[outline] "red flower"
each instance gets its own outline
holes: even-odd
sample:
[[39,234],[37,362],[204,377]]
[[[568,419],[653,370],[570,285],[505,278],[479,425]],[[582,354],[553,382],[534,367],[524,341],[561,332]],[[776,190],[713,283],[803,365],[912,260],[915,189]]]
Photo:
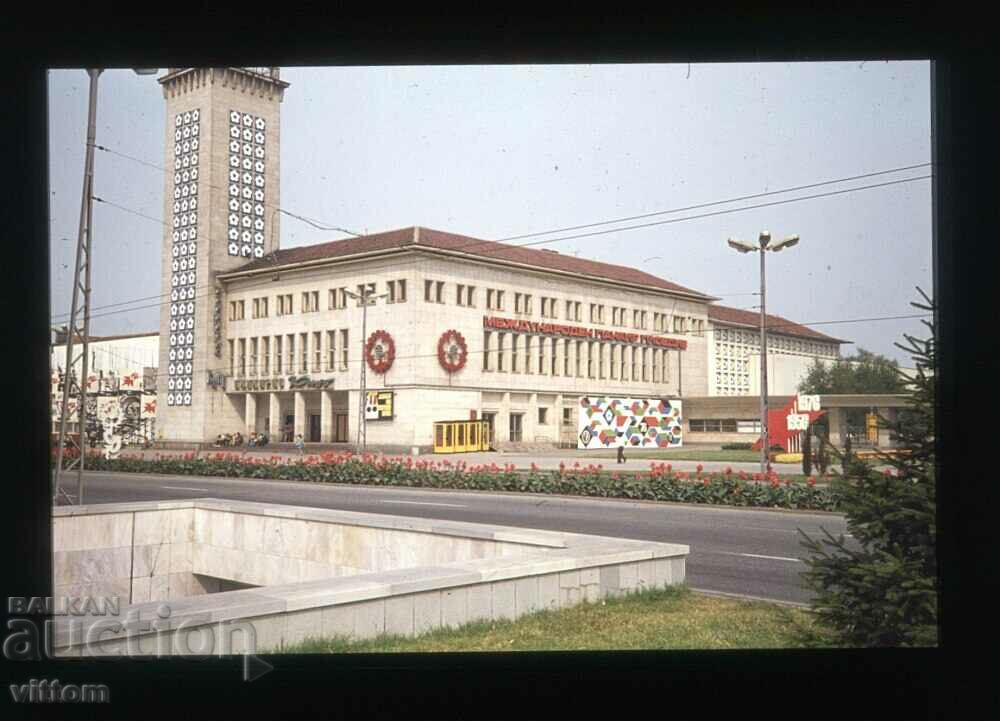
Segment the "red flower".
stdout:
[[816,484],[816,480],[815,476],[810,476],[807,481],[808,485],[813,486],[817,485]]
[[704,486],[708,486],[709,484],[709,477],[708,479],[707,477],[703,479],[703,484]]
[[616,481],[620,480],[620,473],[616,471],[617,472],[613,472],[612,479]]
[[699,463],[696,467],[696,471],[700,474],[701,473],[703,469],[703,465]]
[[726,466],[724,470],[724,474],[728,476],[732,474],[732,469],[730,466]]

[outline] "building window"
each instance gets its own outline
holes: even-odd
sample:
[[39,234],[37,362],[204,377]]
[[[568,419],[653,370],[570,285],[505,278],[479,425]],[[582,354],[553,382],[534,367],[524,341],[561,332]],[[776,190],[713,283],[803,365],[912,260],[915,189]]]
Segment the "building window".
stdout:
[[518,373],[521,366],[519,359],[519,346],[518,341],[519,337],[518,334],[512,334],[511,341],[511,350],[512,354],[511,369],[511,373]]
[[502,311],[505,309],[505,292],[502,290],[496,290],[496,309]]
[[469,307],[475,307],[475,286],[466,286],[466,305]]
[[533,337],[529,335],[525,335],[525,364],[524,366],[526,374],[534,374],[533,364],[532,349]]
[[492,332],[488,331],[484,331],[483,362],[482,367],[483,371],[491,371],[491,359],[490,357],[492,352],[491,347]]
[[505,371],[504,354],[505,356],[504,343],[506,334],[502,333],[498,333],[497,360],[497,369],[500,373]]
[[269,375],[270,371],[270,341],[269,337],[263,337],[260,339],[261,347],[261,375]]
[[588,348],[587,359],[587,378],[594,378],[594,351],[595,345],[592,341],[587,344]]
[[313,364],[313,368],[314,372],[319,372],[322,370],[321,363],[322,356],[321,349],[321,332],[313,332],[313,353],[314,357]]
[[570,365],[569,360],[570,344],[570,340],[563,340],[563,376],[570,376]]
[[538,425],[548,425],[548,408],[540,407],[537,409],[538,413]]
[[434,281],[430,280],[425,280],[425,302],[433,302],[433,295]]
[[362,304],[362,299],[375,294],[376,290],[376,284],[372,282],[373,283],[364,283],[356,285],[356,293],[358,297],[356,303],[359,308]]
[[605,343],[597,343],[598,361],[598,376],[601,380],[605,378]]
[[456,304],[460,306],[465,306],[465,286],[462,284],[456,284]]
[[235,375],[236,360],[235,355],[235,344],[234,340],[229,340],[228,343],[229,348],[229,352],[230,368],[229,367],[230,377]]
[[244,301],[230,301],[230,320],[235,321],[244,319]]
[[334,371],[336,364],[335,346],[336,340],[336,336],[335,331],[326,331],[327,341],[327,371]]
[[494,289],[487,289],[486,294],[486,303],[487,309],[494,309]]
[[604,323],[604,306],[599,304],[590,304],[590,322],[592,323],[599,324]]
[[341,287],[328,290],[328,309],[333,310],[342,309],[346,307],[347,303],[347,297],[346,288]]
[[557,339],[553,338],[551,341],[551,375],[555,376],[558,375],[557,355],[558,343]]
[[347,370],[349,362],[349,333],[348,329],[341,329],[340,334],[341,362],[341,370]]
[[538,374],[542,375],[546,373],[546,363],[545,359],[546,355],[546,339],[543,337],[538,337],[538,347],[539,351],[538,356]]
[[570,407],[564,407],[562,410],[562,419],[564,424],[569,424],[572,422],[572,418],[571,414],[573,409]]
[[583,341],[576,341],[575,345],[574,364],[574,377],[580,377],[581,373],[581,358],[583,346]]
[[283,358],[282,351],[283,353],[282,343],[283,339],[280,335],[275,337],[275,370],[278,374],[282,373],[283,365]]
[[286,371],[289,373],[294,373],[295,365],[294,366],[295,346],[295,334],[288,334],[286,337]]
[[515,302],[514,313],[531,314],[532,310],[532,302],[531,304],[532,296],[529,294],[519,293],[515,293]]
[[300,333],[300,343],[299,364],[300,372],[304,373],[308,372],[308,333]]
[[555,298],[543,297],[541,299],[541,316],[547,318],[557,318],[557,301]]
[[388,303],[398,303],[406,301],[406,282],[405,278],[400,280],[392,281],[387,282],[388,299],[387,300]]
[[246,377],[246,339],[239,339],[239,350],[238,373],[239,377]]
[[277,296],[277,303],[276,314],[279,316],[289,315],[293,313],[292,302],[292,295],[289,294]]
[[319,295],[318,291],[302,292],[301,303],[301,308],[303,313],[310,312],[314,312],[318,311],[318,301]]

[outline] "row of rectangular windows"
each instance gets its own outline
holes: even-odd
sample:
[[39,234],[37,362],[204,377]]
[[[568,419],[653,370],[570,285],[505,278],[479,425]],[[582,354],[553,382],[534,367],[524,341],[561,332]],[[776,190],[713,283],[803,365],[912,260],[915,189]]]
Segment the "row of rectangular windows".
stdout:
[[689,422],[691,432],[707,432],[750,433],[759,434],[761,430],[759,419],[691,419]]
[[[327,310],[339,310],[347,307],[349,300],[353,300],[360,307],[362,297],[375,295],[376,283],[358,284],[355,292],[350,291],[345,287],[327,289]],[[407,300],[406,279],[387,281],[385,298],[388,303],[401,303]],[[300,294],[299,307],[301,313],[316,312],[320,311],[320,291],[305,291]],[[294,314],[293,298],[294,294],[275,295],[274,309],[276,317]],[[270,297],[262,296],[251,300],[251,317],[256,319],[269,317],[270,305]],[[229,321],[245,320],[246,303],[243,299],[229,302]]]
[[236,378],[298,373],[347,370],[349,362],[349,329],[340,329],[317,332],[233,339],[229,341],[230,375]]
[[[704,319],[653,312],[653,331],[665,333],[704,335],[705,327]],[[551,297],[540,297],[541,318],[560,319],[559,307],[564,308],[566,320],[584,322],[583,303],[579,301],[565,300],[561,306],[558,299]],[[360,306],[362,295],[376,295],[376,282],[357,285],[356,293],[351,294],[346,287],[327,289],[327,310],[334,310],[346,308],[350,299]],[[455,305],[473,308],[477,306],[477,286],[455,283]],[[428,279],[424,281],[424,298],[425,302],[446,303],[445,282]],[[387,281],[385,296],[388,303],[407,302],[406,279]],[[534,295],[527,293],[513,292],[513,313],[530,316],[534,311]],[[488,310],[506,311],[507,290],[486,288],[486,306]],[[320,308],[320,291],[301,292],[299,308],[301,312],[317,312]],[[270,297],[252,298],[251,305],[252,319],[269,318]],[[283,294],[275,297],[275,312],[277,316],[294,314],[293,294]],[[589,306],[589,323],[603,325],[606,321],[606,306],[592,302]],[[229,303],[229,321],[245,320],[246,300],[236,300]],[[648,331],[648,311],[632,310],[630,327]],[[623,327],[627,326],[628,308],[613,306],[612,311],[612,325]]]
[[[646,348],[601,342],[551,338],[515,333],[495,333],[484,330],[483,372],[504,372],[585,378],[619,380],[626,382],[669,383],[670,379],[668,350],[660,348]],[[508,335],[511,343],[507,348]]]

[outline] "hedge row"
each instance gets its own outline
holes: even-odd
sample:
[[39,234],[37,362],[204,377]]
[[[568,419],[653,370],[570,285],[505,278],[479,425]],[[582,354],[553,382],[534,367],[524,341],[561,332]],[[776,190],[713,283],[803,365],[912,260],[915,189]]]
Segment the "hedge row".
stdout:
[[469,465],[463,462],[416,460],[411,457],[355,456],[349,453],[329,453],[292,460],[275,456],[268,459],[232,453],[213,453],[198,459],[193,454],[144,460],[140,457],[125,455],[111,461],[95,453],[87,459],[86,467],[90,470],[178,475],[209,476],[443,489],[524,492],[740,506],[836,511],[839,505],[836,493],[830,486],[817,487],[813,477],[806,483],[793,483],[774,474],[766,475],[727,471],[711,473],[674,471],[669,464],[650,463],[650,471],[627,476],[603,469],[601,465],[562,465],[559,470],[518,469],[512,464]]

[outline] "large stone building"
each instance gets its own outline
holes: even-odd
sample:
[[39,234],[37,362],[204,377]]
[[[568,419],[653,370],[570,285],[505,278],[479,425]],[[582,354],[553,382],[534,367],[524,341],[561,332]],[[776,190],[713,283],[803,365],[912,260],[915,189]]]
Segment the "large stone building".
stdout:
[[[286,87],[276,68],[225,68],[221,69],[171,69],[162,79],[167,117],[165,217],[172,219],[163,239],[162,286],[170,298],[161,315],[158,436],[168,441],[205,442],[230,431],[269,431],[273,439],[302,434],[306,441],[354,442],[363,425],[367,444],[381,449],[427,449],[435,443],[436,422],[486,419],[497,445],[515,442],[581,443],[581,413],[632,413],[666,431],[670,417],[695,414],[698,398],[756,393],[755,314],[714,305],[716,298],[635,269],[417,227],[292,249],[278,250],[280,105]],[[779,319],[768,359],[788,382],[813,357],[836,357],[840,341]],[[367,292],[373,300],[363,307],[357,298]]]

